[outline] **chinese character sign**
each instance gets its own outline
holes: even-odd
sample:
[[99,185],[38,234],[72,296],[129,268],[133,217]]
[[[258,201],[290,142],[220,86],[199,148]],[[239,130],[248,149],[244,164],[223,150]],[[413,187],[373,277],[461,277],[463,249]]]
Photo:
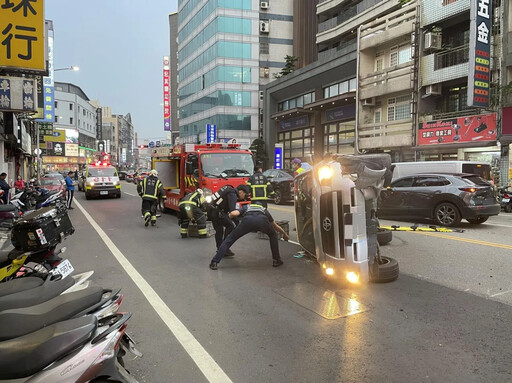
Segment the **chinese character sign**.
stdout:
[[33,79],[26,78],[5,76],[5,77],[0,76],[0,110],[27,112],[34,112],[37,110],[36,91],[36,85]]
[[[41,122],[52,123],[55,121],[54,98],[54,89],[53,66],[53,35],[48,35],[48,54],[49,72],[49,76],[42,77],[42,106],[40,105],[38,106],[40,110],[40,114],[43,117],[35,121]],[[53,30],[49,29],[49,33],[53,33]]]
[[0,67],[22,69],[29,69],[42,71],[46,70],[45,52],[46,48],[44,36],[45,31],[44,4],[44,0],[0,0]]
[[276,144],[275,148],[274,161],[274,168],[277,169],[282,169],[283,157],[282,159],[283,148],[282,144]]
[[212,143],[216,142],[216,125],[211,124],[207,124],[206,135],[206,142],[208,143]]
[[426,123],[420,123],[418,131],[418,145],[449,144],[494,141],[497,139],[496,117],[496,113],[492,114],[487,114],[462,117],[452,119],[424,122]]
[[164,107],[164,131],[171,131],[170,114],[170,74],[169,57],[164,55],[163,64],[163,85]]
[[492,16],[492,0],[471,0],[470,27],[469,73],[468,82],[468,93],[467,102],[468,106],[473,106],[485,108],[489,107],[490,89],[490,56],[491,38]]

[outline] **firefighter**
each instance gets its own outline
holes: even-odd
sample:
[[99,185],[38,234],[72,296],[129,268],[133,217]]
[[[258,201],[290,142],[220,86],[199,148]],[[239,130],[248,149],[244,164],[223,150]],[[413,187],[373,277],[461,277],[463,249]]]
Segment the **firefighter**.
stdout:
[[295,158],[291,163],[294,171],[294,177],[305,171],[305,170],[302,166],[301,160],[299,158]]
[[[260,231],[268,235],[270,240],[270,245],[273,261],[272,267],[278,267],[283,264],[279,252],[279,248],[276,230],[282,234],[285,241],[288,241],[289,237],[287,233],[276,223],[267,209],[257,203],[252,203],[249,205],[245,205],[241,208],[230,213],[229,217],[233,218],[239,216],[243,217],[239,225],[231,232],[218,249],[214,257],[210,263],[209,268],[213,270],[218,270],[218,264],[225,256],[230,247],[240,238],[248,233]],[[239,199],[243,200],[245,197],[243,189],[239,189]]]
[[197,228],[199,238],[207,238],[206,219],[204,212],[206,209],[206,204],[202,189],[197,189],[195,192],[189,193],[183,197],[179,203],[180,217],[180,232],[182,238],[187,238],[188,234],[188,227],[191,220],[195,221]]
[[158,201],[158,196],[165,200],[166,196],[161,182],[158,178],[158,173],[154,168],[145,179],[143,179],[137,186],[138,193],[142,198],[142,212],[146,228],[149,224],[151,220],[151,226],[156,226],[156,212]]
[[[217,192],[213,194],[211,203],[208,207],[208,219],[212,221],[212,224],[215,231],[216,248],[219,249],[224,239],[232,232],[236,225],[234,221],[229,218],[229,213],[236,210],[236,204],[238,197],[238,190],[230,186],[222,186]],[[228,251],[225,256],[234,256],[234,252]],[[245,185],[239,185],[245,187]]]
[[268,196],[273,197],[275,194],[271,185],[266,176],[263,175],[261,166],[256,166],[254,169],[254,173],[247,182],[247,184],[251,189],[251,201],[252,203],[256,202],[263,207],[267,208],[267,204]]

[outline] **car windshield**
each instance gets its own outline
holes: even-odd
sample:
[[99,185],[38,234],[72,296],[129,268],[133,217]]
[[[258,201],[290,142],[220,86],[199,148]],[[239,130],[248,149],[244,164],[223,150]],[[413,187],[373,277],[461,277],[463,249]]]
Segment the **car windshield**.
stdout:
[[117,176],[117,173],[115,168],[109,167],[90,167],[88,171],[88,177],[113,177]]
[[59,179],[53,178],[42,178],[40,181],[40,185],[43,186],[58,186],[62,185],[61,181]]
[[253,173],[254,165],[252,154],[247,153],[210,153],[200,154],[203,175],[207,177],[248,177]]

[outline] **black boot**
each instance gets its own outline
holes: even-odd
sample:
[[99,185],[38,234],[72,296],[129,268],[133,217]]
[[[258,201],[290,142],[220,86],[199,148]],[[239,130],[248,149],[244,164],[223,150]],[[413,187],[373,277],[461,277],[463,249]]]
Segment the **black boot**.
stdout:
[[218,268],[218,263],[212,260],[209,266],[209,268],[213,270],[217,270]]
[[234,257],[235,254],[229,249],[228,249],[225,254],[225,257]]
[[278,267],[282,265],[283,265],[283,261],[280,259],[274,259],[273,262],[272,266],[274,267]]

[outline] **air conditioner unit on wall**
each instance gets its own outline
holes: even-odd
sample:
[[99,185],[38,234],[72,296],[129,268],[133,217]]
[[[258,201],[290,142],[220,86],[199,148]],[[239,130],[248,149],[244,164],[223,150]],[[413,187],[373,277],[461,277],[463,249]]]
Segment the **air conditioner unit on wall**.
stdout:
[[365,98],[367,99],[363,99],[362,104],[364,106],[374,106],[375,104],[375,98]]
[[267,20],[260,20],[260,32],[265,33],[269,33],[270,26],[270,22]]
[[425,41],[424,48],[426,50],[440,50],[442,46],[442,36],[440,33],[428,32],[426,33],[425,34],[425,38],[424,43]]
[[269,7],[269,2],[265,1],[261,1],[260,4],[260,8],[263,9],[268,9]]
[[427,96],[436,95],[441,95],[442,93],[442,88],[441,84],[435,84],[433,85],[429,85],[426,87],[426,91],[425,95]]

